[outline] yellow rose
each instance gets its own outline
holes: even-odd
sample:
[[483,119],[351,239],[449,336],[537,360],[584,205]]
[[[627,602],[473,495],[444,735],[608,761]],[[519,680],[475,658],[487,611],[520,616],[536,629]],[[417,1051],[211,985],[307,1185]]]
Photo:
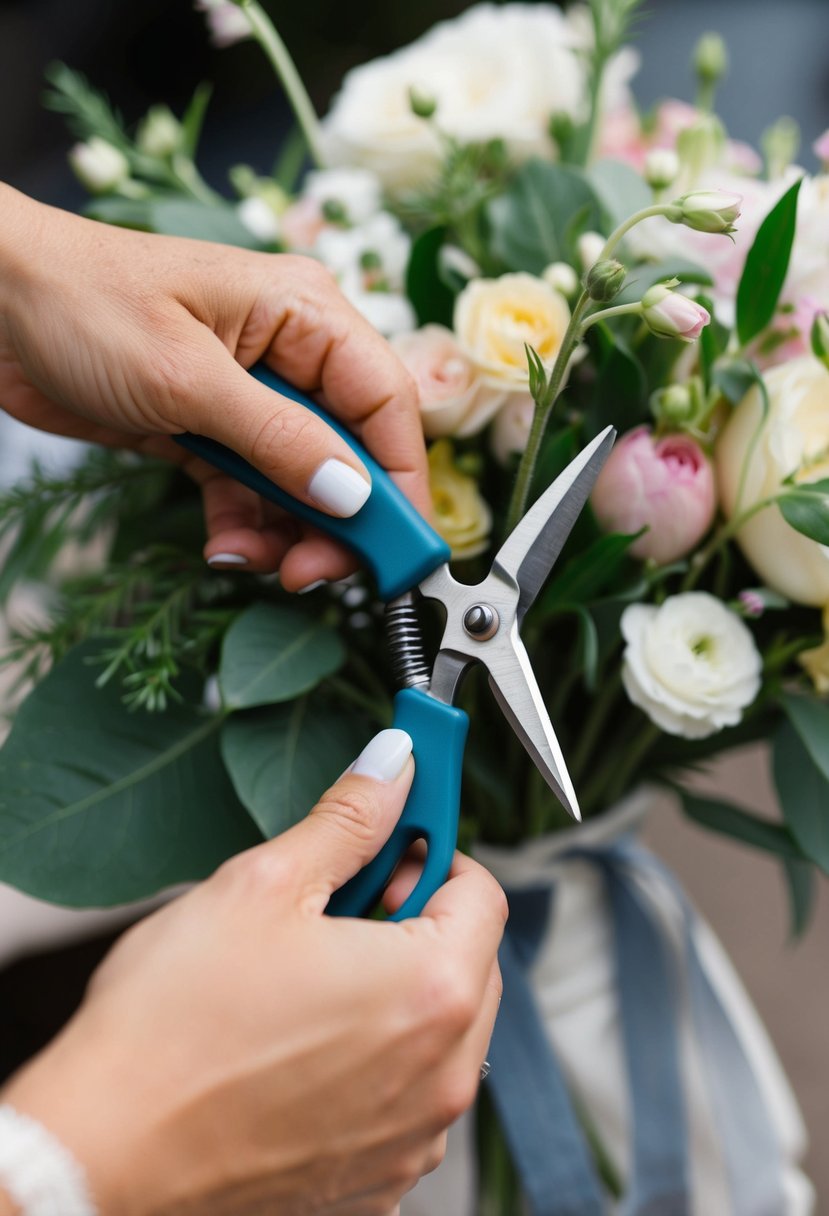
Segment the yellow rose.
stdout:
[[564,297],[548,283],[527,273],[512,273],[493,280],[477,279],[470,282],[459,295],[455,305],[454,328],[460,345],[490,383],[509,389],[524,388],[529,383],[525,344],[534,347],[545,365],[551,366],[561,346],[570,318],[570,309]]
[[823,625],[825,636],[823,643],[817,647],[801,652],[798,658],[800,663],[810,676],[816,691],[820,696],[829,693],[829,603],[823,611]]
[[486,549],[492,522],[491,510],[480,494],[473,478],[461,472],[454,464],[452,444],[446,440],[440,440],[431,446],[428,455],[431,493],[435,514],[435,527],[450,546],[453,558],[458,559],[472,557]]
[[[762,404],[759,388],[752,388],[736,408],[723,431],[715,450],[721,502],[728,517],[734,512],[744,464],[747,460],[740,512],[778,491],[784,479],[794,473],[796,480],[807,482],[829,477],[829,371],[813,356],[804,356],[767,371],[764,377],[770,404],[768,417],[752,450],[752,440],[761,424]],[[819,606],[829,603],[829,549],[793,529],[784,519],[776,503],[757,513],[740,529],[737,538],[745,557],[768,585],[797,603]]]

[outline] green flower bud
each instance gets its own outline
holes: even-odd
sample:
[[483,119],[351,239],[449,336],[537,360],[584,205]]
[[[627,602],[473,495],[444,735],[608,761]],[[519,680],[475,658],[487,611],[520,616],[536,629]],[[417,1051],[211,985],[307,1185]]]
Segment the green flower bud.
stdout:
[[437,110],[437,99],[416,86],[410,86],[408,93],[410,106],[413,113],[418,117],[424,119],[429,119],[433,117]]
[[825,312],[820,312],[815,315],[811,330],[811,349],[816,357],[829,369],[829,315]]
[[584,282],[585,288],[591,299],[598,303],[607,303],[613,300],[620,290],[627,274],[627,268],[615,259],[604,259],[593,264],[587,272]]
[[719,163],[725,148],[727,136],[722,123],[713,113],[702,114],[688,127],[678,135],[676,145],[681,164],[689,180],[698,180],[705,171]]
[[784,115],[762,133],[760,144],[765,158],[768,177],[772,180],[781,177],[797,156],[801,141],[800,127],[794,119]]
[[182,125],[169,108],[164,105],[154,105],[147,113],[139,125],[136,141],[139,150],[146,155],[160,159],[167,159],[181,148],[183,137]]
[[739,217],[742,197],[732,192],[715,191],[694,191],[675,200],[673,206],[679,209],[679,215],[670,212],[667,217],[673,222],[677,222],[698,231],[728,235],[735,231],[734,222]]
[[696,412],[697,403],[689,385],[685,384],[673,384],[662,388],[653,393],[650,400],[651,411],[658,422],[664,422],[673,427],[681,426],[691,420]]
[[347,225],[348,221],[348,217],[346,209],[342,202],[334,198],[329,198],[324,201],[321,208],[324,219],[331,224],[340,225]]
[[700,81],[707,84],[714,84],[723,77],[728,69],[728,53],[724,40],[717,32],[708,32],[700,37],[693,52],[693,68]]

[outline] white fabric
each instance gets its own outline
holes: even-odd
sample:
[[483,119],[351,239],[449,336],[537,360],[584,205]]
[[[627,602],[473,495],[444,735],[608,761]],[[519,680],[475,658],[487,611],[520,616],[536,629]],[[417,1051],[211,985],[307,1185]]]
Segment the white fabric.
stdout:
[[97,1210],[90,1196],[83,1169],[62,1144],[37,1121],[16,1111],[9,1105],[1,1105],[0,1110],[0,1184],[20,1209],[21,1216],[96,1216]]
[[[612,930],[600,876],[590,862],[561,860],[561,853],[574,844],[573,835],[567,832],[525,843],[513,851],[481,846],[475,854],[505,886],[515,889],[555,880],[555,902],[551,928],[533,966],[532,978],[548,1033],[569,1083],[591,1115],[606,1150],[623,1178],[630,1162],[629,1100],[615,992]],[[696,935],[701,961],[740,1037],[766,1099],[788,1164],[785,1179],[786,1206],[779,1216],[810,1216],[815,1210],[814,1189],[797,1164],[806,1149],[806,1133],[798,1107],[770,1041],[729,960],[710,928],[702,921]],[[682,1068],[689,1104],[694,1216],[730,1216],[730,1202],[724,1166],[687,1007],[680,1026]],[[446,1159],[435,1173],[422,1180],[401,1206],[401,1216],[430,1216],[451,1212],[453,1216],[475,1216],[471,1118],[466,1117],[452,1130]],[[623,804],[616,812],[579,828],[579,845],[610,841],[637,823],[651,798],[646,791]],[[648,879],[645,888],[666,928],[675,935],[679,926],[676,902],[661,881]],[[619,1209],[610,1203],[609,1214]]]

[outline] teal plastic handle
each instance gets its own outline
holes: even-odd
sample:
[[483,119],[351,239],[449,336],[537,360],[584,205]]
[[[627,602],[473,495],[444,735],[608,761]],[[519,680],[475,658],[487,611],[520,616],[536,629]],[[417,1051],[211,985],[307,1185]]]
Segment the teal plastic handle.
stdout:
[[394,726],[408,732],[412,738],[415,769],[413,782],[404,810],[390,838],[375,858],[330,899],[327,910],[332,915],[359,917],[367,914],[376,905],[403,855],[415,840],[423,839],[428,847],[423,871],[415,888],[391,920],[400,920],[419,915],[430,898],[445,881],[449,872],[457,843],[463,754],[469,720],[464,711],[439,701],[418,690],[406,689],[396,695],[394,705]]
[[319,416],[346,441],[368,470],[372,481],[372,490],[367,501],[357,514],[345,519],[333,517],[294,498],[272,482],[235,452],[212,439],[187,433],[175,437],[178,443],[271,501],[313,524],[352,550],[372,572],[382,600],[391,600],[413,587],[450,557],[449,546],[428,524],[396,486],[388,475],[351,434],[312,400],[260,363],[250,370],[261,383],[290,398]]

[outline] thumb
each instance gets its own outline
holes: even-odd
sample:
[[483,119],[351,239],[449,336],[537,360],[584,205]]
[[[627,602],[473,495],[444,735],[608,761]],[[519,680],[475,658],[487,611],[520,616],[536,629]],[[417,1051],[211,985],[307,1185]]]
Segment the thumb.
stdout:
[[288,493],[332,516],[351,517],[362,507],[372,490],[368,470],[344,440],[315,413],[255,379],[230,354],[221,341],[212,334],[204,338],[201,351],[190,351],[191,366],[179,385],[171,384],[169,394],[174,404],[175,424],[228,445]]
[[411,736],[399,729],[387,729],[378,733],[363,750],[355,762],[323,796],[308,817],[280,838],[281,848],[289,850],[289,861],[304,902],[319,899],[319,912],[324,910],[331,895],[375,857],[388,839],[404,807],[414,773]]

